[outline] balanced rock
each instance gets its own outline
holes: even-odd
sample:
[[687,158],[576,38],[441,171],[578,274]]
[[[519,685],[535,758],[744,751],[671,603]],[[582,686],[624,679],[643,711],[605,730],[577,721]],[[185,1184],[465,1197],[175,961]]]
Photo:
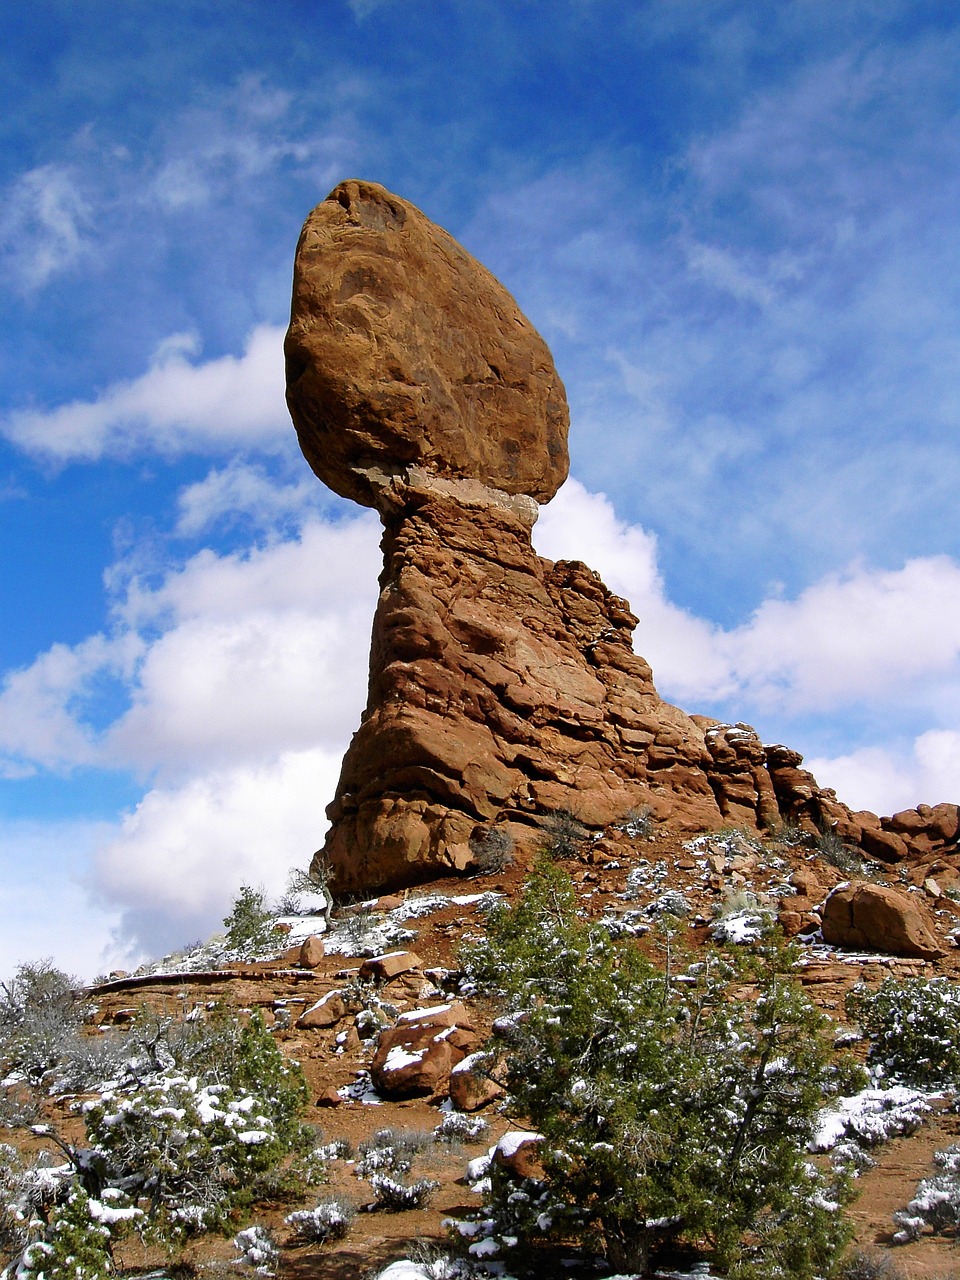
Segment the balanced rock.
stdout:
[[489,834],[533,834],[549,813],[566,809],[596,829],[643,807],[681,832],[735,825],[763,830],[790,823],[813,836],[825,831],[885,862],[957,848],[960,814],[954,804],[906,811],[884,820],[851,810],[803,768],[799,752],[763,744],[752,727],[687,714],[659,698],[649,665],[632,648],[637,619],[586,565],[573,561],[550,562],[537,556],[530,541],[540,502],[550,500],[568,472],[565,395],[546,345],[503,287],[457,243],[413,206],[373,183],[343,182],[307,218],[297,251],[291,320],[286,342],[288,401],[303,452],[317,475],[339,494],[377,508],[384,525],[381,589],[373,627],[367,707],[343,763],[324,847],[316,855],[315,870],[329,869],[335,893],[396,889],[471,867]]
[[548,348],[507,291],[453,239],[410,204],[373,183],[346,180],[312,212],[303,229],[296,255],[292,315],[285,346],[288,402],[304,454],[319,477],[341,495],[378,508],[388,501],[391,482],[413,464],[444,477],[474,479],[508,493],[548,501],[566,478],[568,412],[564,391]]

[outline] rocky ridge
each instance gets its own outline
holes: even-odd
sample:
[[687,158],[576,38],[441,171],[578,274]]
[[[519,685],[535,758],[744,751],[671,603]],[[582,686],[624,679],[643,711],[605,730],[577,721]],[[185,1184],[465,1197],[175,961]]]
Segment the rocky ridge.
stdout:
[[529,840],[546,814],[566,809],[594,830],[640,808],[682,832],[733,825],[768,831],[786,824],[810,832],[826,831],[885,864],[955,850],[960,832],[957,805],[923,806],[884,818],[851,810],[803,768],[800,754],[781,745],[764,745],[752,728],[687,714],[659,698],[649,665],[632,648],[637,619],[585,564],[537,557],[529,539],[540,501],[549,501],[567,474],[567,402],[548,350],[505,289],[457,243],[410,204],[373,183],[343,182],[309,216],[298,246],[287,352],[288,401],[303,451],[318,476],[339,493],[378,510],[384,523],[381,591],[373,628],[367,708],[345,758],[318,864],[329,868],[336,893],[400,887],[471,867],[491,829]]

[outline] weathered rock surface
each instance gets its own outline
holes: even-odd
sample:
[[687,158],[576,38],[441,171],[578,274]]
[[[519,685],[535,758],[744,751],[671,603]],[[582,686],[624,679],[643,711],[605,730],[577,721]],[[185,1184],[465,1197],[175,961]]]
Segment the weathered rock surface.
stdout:
[[434,1095],[447,1090],[451,1070],[477,1045],[477,1037],[466,1009],[457,1001],[449,1005],[436,1007],[401,1016],[395,1026],[381,1032],[371,1067],[371,1078],[376,1091],[389,1098],[403,1098],[421,1095]]
[[307,218],[297,250],[291,323],[286,340],[287,398],[304,453],[317,475],[338,493],[366,505],[383,507],[392,480],[413,464],[443,476],[480,480],[509,494],[549,500],[566,477],[568,413],[565,394],[547,346],[507,292],[484,267],[412,205],[373,183],[349,181],[340,184]]
[[304,453],[316,473],[337,492],[378,509],[385,526],[380,596],[373,628],[367,708],[346,756],[329,817],[332,825],[316,866],[329,865],[337,893],[398,888],[471,866],[475,847],[490,827],[529,834],[551,810],[571,810],[587,827],[599,827],[643,807],[683,832],[733,825],[762,829],[791,824],[811,833],[827,831],[884,863],[956,849],[960,820],[957,805],[924,806],[883,819],[852,811],[802,767],[801,755],[783,746],[765,746],[752,728],[688,715],[659,698],[649,666],[631,647],[636,618],[585,564],[542,560],[529,540],[539,500],[549,500],[567,473],[564,392],[544,343],[495,279],[418,210],[372,183],[343,182],[308,218],[298,248],[287,354],[288,400]]
[[932,960],[944,954],[925,911],[912,895],[902,893],[892,888],[860,881],[837,888],[826,901],[822,915],[822,932],[824,940],[834,945],[860,951],[876,951],[913,958]]

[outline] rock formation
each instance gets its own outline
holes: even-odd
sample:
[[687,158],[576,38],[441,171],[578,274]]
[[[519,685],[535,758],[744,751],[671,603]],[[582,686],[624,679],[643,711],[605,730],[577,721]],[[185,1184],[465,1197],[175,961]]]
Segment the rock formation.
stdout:
[[956,846],[960,820],[957,805],[915,810],[886,819],[853,813],[803,769],[800,755],[781,746],[764,746],[751,728],[688,715],[658,697],[648,664],[631,648],[636,618],[585,564],[543,560],[529,540],[540,502],[550,500],[568,472],[566,396],[546,346],[503,287],[461,247],[413,206],[374,184],[350,180],[337,187],[306,221],[297,252],[291,321],[286,343],[288,401],[303,452],[316,474],[338,493],[379,510],[384,526],[384,566],[372,640],[367,708],[345,758],[325,846],[316,857],[329,866],[337,893],[410,884],[469,865],[487,829],[531,830],[551,811],[570,810],[587,826],[602,826],[642,807],[684,831],[735,825],[764,829],[790,822],[810,830],[829,830],[884,862]]

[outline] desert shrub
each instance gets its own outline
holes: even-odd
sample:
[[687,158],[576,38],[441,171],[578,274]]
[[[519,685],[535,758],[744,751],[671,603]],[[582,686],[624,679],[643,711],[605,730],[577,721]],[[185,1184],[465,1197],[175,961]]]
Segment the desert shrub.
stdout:
[[857,1020],[871,1042],[868,1061],[880,1072],[918,1086],[960,1085],[960,987],[945,978],[926,980],[918,978],[901,979],[888,977],[873,992],[859,985],[848,994],[846,1004],[848,1016]]
[[854,1249],[845,1257],[838,1275],[838,1280],[906,1280],[905,1276],[894,1260],[888,1254],[875,1250]]
[[64,1204],[55,1208],[41,1238],[28,1245],[23,1253],[16,1273],[18,1280],[102,1280],[112,1269],[111,1228],[97,1218],[105,1210],[102,1202],[91,1199],[82,1188],[74,1186]]
[[355,1172],[358,1177],[368,1178],[373,1174],[384,1171],[403,1174],[409,1173],[415,1158],[433,1144],[432,1132],[394,1128],[386,1128],[376,1132],[370,1140],[359,1145]]
[[846,875],[863,875],[866,865],[860,854],[852,847],[844,843],[833,830],[822,832],[812,840],[813,847],[821,859],[840,870]]
[[285,1217],[285,1222],[294,1229],[295,1233],[301,1240],[320,1243],[343,1238],[348,1232],[356,1214],[354,1206],[341,1198],[332,1198],[317,1204],[313,1209],[296,1211]]
[[453,1111],[446,1113],[432,1133],[435,1140],[449,1143],[462,1142],[477,1142],[486,1137],[489,1127],[486,1121],[480,1116]]
[[409,1177],[415,1159],[433,1143],[433,1134],[429,1132],[389,1128],[378,1131],[369,1142],[360,1145],[355,1169],[356,1175],[368,1181],[375,1196],[375,1207],[393,1211],[421,1207],[427,1203],[438,1184],[432,1180],[422,1178],[411,1182]]
[[6,1073],[17,1072],[37,1083],[59,1060],[65,1042],[82,1023],[82,1007],[73,993],[77,982],[47,961],[20,964],[11,980],[0,984],[0,1056]]
[[279,1250],[269,1229],[259,1225],[253,1225],[237,1233],[232,1242],[241,1254],[236,1263],[253,1267],[261,1274],[273,1274],[279,1259]]
[[391,1212],[395,1212],[426,1207],[439,1185],[436,1180],[425,1178],[420,1178],[413,1182],[407,1182],[395,1177],[389,1173],[377,1173],[368,1178],[375,1197],[375,1207]]
[[617,825],[623,832],[632,838],[639,839],[647,839],[654,833],[655,823],[651,809],[647,805],[642,807],[628,810],[623,819]]
[[514,840],[504,827],[486,826],[478,829],[470,839],[470,849],[473,856],[473,868],[479,875],[493,875],[503,871],[514,862]]
[[573,814],[566,810],[556,810],[546,815],[541,825],[544,836],[542,850],[547,857],[558,859],[570,859],[579,856],[589,836],[588,828]]
[[926,1227],[931,1227],[933,1234],[956,1233],[960,1225],[960,1146],[952,1146],[933,1155],[937,1173],[931,1178],[922,1180],[918,1185],[916,1193],[905,1209],[897,1211],[893,1216],[898,1229],[894,1236],[895,1243],[907,1243],[918,1239]]
[[[494,1164],[489,1209],[499,1241],[518,1240],[520,1249],[508,1266],[528,1266],[538,1241],[573,1238],[602,1253],[616,1269],[646,1271],[657,1248],[677,1239],[708,1242],[714,1260],[731,1275],[774,1275],[803,1278],[826,1274],[845,1239],[844,1190],[808,1164],[806,1152],[825,1093],[850,1088],[851,1078],[834,1074],[832,1047],[824,1034],[824,1017],[812,1006],[790,974],[794,953],[775,943],[736,958],[714,951],[683,967],[675,960],[673,981],[628,943],[616,944],[602,928],[581,919],[570,877],[548,863],[540,863],[517,904],[492,914],[486,939],[464,950],[463,963],[479,988],[500,995],[506,1011],[495,1023],[492,1049],[504,1058],[509,1112],[523,1117],[542,1137],[543,1180],[521,1184]],[[756,1001],[733,997],[747,979],[756,983]]]
[[278,949],[280,936],[276,929],[273,914],[266,900],[265,891],[261,888],[255,889],[248,885],[243,885],[233,903],[230,911],[223,921],[226,932],[226,941],[230,950],[244,956],[251,956]]

